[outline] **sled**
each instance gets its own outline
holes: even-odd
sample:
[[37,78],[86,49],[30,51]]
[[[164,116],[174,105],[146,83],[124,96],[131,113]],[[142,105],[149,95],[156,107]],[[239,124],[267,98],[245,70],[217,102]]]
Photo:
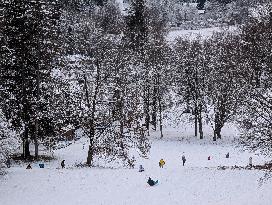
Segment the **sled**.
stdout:
[[154,185],[152,186],[154,186],[158,184],[158,180],[156,181],[155,181]]
[[150,185],[148,186],[154,186],[158,184],[158,180],[156,181],[155,181],[153,185],[148,184]]

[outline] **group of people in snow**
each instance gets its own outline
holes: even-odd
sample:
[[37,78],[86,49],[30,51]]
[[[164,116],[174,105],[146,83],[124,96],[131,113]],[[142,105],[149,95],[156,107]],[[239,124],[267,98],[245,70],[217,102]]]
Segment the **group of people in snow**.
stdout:
[[[166,162],[162,159],[160,159],[159,163],[159,167],[162,168],[164,167],[165,163]],[[185,166],[186,158],[184,154],[183,154],[181,158],[182,160],[182,165]],[[9,168],[10,168],[11,162],[9,158],[8,158],[6,162],[6,166]],[[65,168],[65,160],[62,160],[61,163],[61,168]],[[252,167],[252,157],[249,157],[249,166]],[[143,172],[144,170],[143,166],[141,165],[140,164],[139,171],[139,172]],[[31,164],[27,164],[29,165],[25,168],[28,169],[32,169]],[[229,158],[230,156],[230,155],[228,152],[226,155],[226,158]],[[208,160],[211,160],[211,158],[212,157],[208,156]]]
[[[163,168],[164,164],[165,166],[165,162],[162,158],[159,162],[159,167],[162,168]],[[184,167],[186,160],[186,158],[184,154],[183,153],[181,160],[182,158],[182,163]]]
[[[62,168],[65,168],[65,160],[62,160],[61,165]],[[32,169],[32,168],[31,164],[28,164],[26,168],[27,169]],[[44,168],[44,165],[45,164],[40,164],[39,163],[40,168]],[[42,167],[41,165],[42,165],[43,165]]]
[[[150,186],[154,186],[154,185],[158,184],[158,180],[153,180],[149,177],[147,182]],[[162,168],[163,168],[166,163],[164,159],[160,159],[159,163],[159,167]],[[186,158],[184,154],[184,152],[181,158],[182,162],[182,165],[185,166]],[[6,166],[9,168],[10,168],[11,162],[10,158],[8,158],[6,162]],[[139,172],[143,172],[145,171],[143,166],[141,164],[139,167]],[[249,166],[252,167],[253,165],[252,161],[252,157],[249,157]],[[65,168],[65,160],[62,160],[60,166],[61,164],[61,168]],[[32,169],[31,164],[28,164],[26,168],[27,169]],[[226,158],[229,158],[230,156],[230,155],[228,152],[226,155]],[[211,158],[212,157],[208,156],[208,160],[211,160]]]
[[[157,184],[158,182],[158,180],[155,181],[153,180],[149,177],[147,183],[151,186],[153,186]],[[160,159],[159,163],[159,167],[162,168],[164,167],[165,163],[166,162],[162,159]],[[183,153],[182,158],[181,156],[183,166],[185,165],[186,159],[185,155]],[[141,164],[139,167],[139,172],[143,172],[144,170],[143,166]]]
[[[153,180],[149,177],[148,181],[146,182],[151,186],[153,186],[157,184],[158,182],[158,180],[155,181]],[[159,163],[159,167],[162,168],[164,167],[165,163],[166,162],[162,159],[160,159]],[[182,160],[182,165],[185,166],[186,158],[184,154],[184,152],[181,158]],[[250,167],[254,166],[252,164],[252,157],[249,157],[249,165]],[[143,166],[141,165],[140,164],[139,171],[139,172],[143,172],[144,170]],[[230,156],[230,155],[228,152],[226,155],[226,158],[229,158]],[[208,156],[208,160],[211,160],[211,156]]]
[[[61,163],[61,168],[65,168],[65,160],[62,160]],[[28,164],[26,168],[27,169],[32,169],[32,168],[31,164]],[[44,168],[44,164],[39,164],[40,168]],[[10,168],[10,165],[9,166]],[[42,166],[41,167],[41,165],[42,165]]]

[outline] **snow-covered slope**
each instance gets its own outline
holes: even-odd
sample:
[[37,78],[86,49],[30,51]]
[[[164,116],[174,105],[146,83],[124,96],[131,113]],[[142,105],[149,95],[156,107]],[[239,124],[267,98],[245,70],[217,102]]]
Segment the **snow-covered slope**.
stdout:
[[193,39],[191,40],[196,39],[200,37],[202,38],[206,38],[210,37],[216,32],[236,32],[238,27],[232,26],[228,27],[217,27],[207,28],[196,30],[190,30],[174,29],[170,30],[166,38],[167,41],[170,42],[174,41],[175,39],[180,37],[182,38]]
[[[52,205],[72,205],[79,204],[83,205],[87,204],[98,205],[124,205],[128,204],[139,205],[147,204],[151,205],[170,204],[204,205],[208,204],[217,205],[246,205],[255,204],[270,205],[272,197],[271,194],[272,183],[269,182],[260,187],[257,180],[263,176],[263,172],[251,170],[218,170],[216,167],[220,165],[246,165],[251,154],[246,152],[240,152],[230,144],[222,143],[213,144],[212,142],[208,142],[199,144],[197,141],[187,142],[181,141],[177,138],[173,140],[169,138],[163,140],[153,139],[152,141],[152,147],[149,159],[138,159],[136,169],[131,169],[117,168],[113,169],[107,168],[77,168],[73,164],[85,161],[87,153],[86,139],[83,139],[64,149],[58,150],[54,153],[58,160],[46,163],[44,169],[39,169],[37,164],[33,164],[33,170],[26,170],[25,167],[18,166],[14,166],[10,169],[8,174],[0,178],[0,204],[7,205],[27,205],[31,204]],[[149,177],[159,180],[159,184],[154,187],[148,186],[146,182]],[[253,155],[253,163],[262,163],[266,160],[261,156]],[[158,163],[161,158],[165,159],[166,165],[163,169],[159,168]],[[59,164],[62,159],[66,160],[67,168],[61,170]],[[181,156],[184,152],[187,158],[184,168],[181,162]],[[141,164],[145,167],[145,172],[139,173],[137,168]],[[226,160],[225,155],[228,151],[230,154],[230,158]],[[211,156],[211,161],[207,160],[207,156]]]

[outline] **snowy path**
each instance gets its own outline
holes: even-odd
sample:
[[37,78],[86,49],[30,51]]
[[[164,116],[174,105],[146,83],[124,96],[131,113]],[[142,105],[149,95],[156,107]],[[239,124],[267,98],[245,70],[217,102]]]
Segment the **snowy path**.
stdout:
[[[82,150],[82,143],[78,142],[65,149],[59,150],[55,153],[59,160],[45,164],[45,169],[39,169],[37,165],[33,165],[33,170],[27,170],[23,167],[17,166],[10,169],[10,173],[0,179],[0,205],[14,205],[18,204],[23,205],[39,204],[44,205],[59,205],[63,204],[68,205],[81,204],[108,205],[145,205],[143,204],[154,205],[166,204],[209,205],[247,205],[254,204],[271,205],[272,196],[271,193],[272,183],[270,182],[259,188],[258,181],[259,177],[263,176],[263,172],[251,170],[218,170],[214,167],[221,165],[246,165],[250,154],[245,152],[239,152],[228,145],[211,145],[188,144],[178,141],[162,141],[154,140],[152,144],[152,149],[150,155],[150,159],[139,162],[136,167],[141,163],[147,171],[140,173],[135,169],[74,168],[74,163],[84,161],[87,153],[86,149]],[[148,176],[159,180],[159,184],[154,187],[149,187],[146,183]],[[61,159],[66,159],[68,169],[56,169],[59,165]],[[184,151],[187,158],[186,166],[182,168],[181,161],[181,155]],[[166,162],[165,168],[161,169],[158,166],[158,162],[162,157]],[[265,160],[260,156],[253,156],[254,161],[261,163]],[[227,152],[230,152],[230,160],[224,157]],[[210,154],[212,158],[209,162],[207,158]]]

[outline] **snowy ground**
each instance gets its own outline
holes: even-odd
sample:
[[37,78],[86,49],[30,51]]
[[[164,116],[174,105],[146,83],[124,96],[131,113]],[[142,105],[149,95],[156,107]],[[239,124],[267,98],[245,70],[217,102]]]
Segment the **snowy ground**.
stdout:
[[167,36],[166,40],[169,42],[171,42],[180,37],[183,38],[192,39],[190,40],[196,39],[201,36],[201,38],[206,38],[210,37],[216,32],[235,32],[237,31],[237,27],[231,26],[229,27],[217,27],[207,28],[196,30],[185,30],[177,29],[172,29]]
[[[258,179],[263,176],[263,171],[247,170],[219,170],[215,168],[220,165],[246,165],[248,161],[248,156],[253,156],[253,162],[262,164],[265,160],[265,158],[245,152],[241,152],[229,143],[218,143],[214,144],[206,139],[201,144],[198,140],[185,141],[178,138],[172,139],[166,136],[165,140],[152,139],[152,147],[149,159],[139,160],[136,167],[141,163],[147,171],[139,173],[137,168],[133,169],[85,168],[76,168],[73,164],[85,161],[87,153],[86,145],[83,150],[83,143],[87,140],[83,139],[68,147],[55,152],[55,156],[59,159],[45,164],[45,169],[39,169],[37,164],[33,164],[33,170],[26,170],[25,167],[15,166],[9,169],[7,175],[0,177],[0,205],[29,205],[33,204],[50,205],[72,205],[76,204],[87,205],[127,205],[131,204],[136,205],[184,204],[191,205],[252,205],[271,205],[272,197],[271,193],[272,185],[271,181],[259,187]],[[149,176],[160,181],[156,187],[149,187],[146,182]],[[181,163],[181,156],[184,151],[187,158],[186,166],[184,168]],[[59,164],[62,159],[66,159],[67,169],[59,169]],[[161,158],[165,159],[166,165],[162,170],[158,166],[158,162]],[[226,160],[225,155],[228,151],[230,154],[230,158]],[[211,156],[211,161],[207,160],[207,156]]]

